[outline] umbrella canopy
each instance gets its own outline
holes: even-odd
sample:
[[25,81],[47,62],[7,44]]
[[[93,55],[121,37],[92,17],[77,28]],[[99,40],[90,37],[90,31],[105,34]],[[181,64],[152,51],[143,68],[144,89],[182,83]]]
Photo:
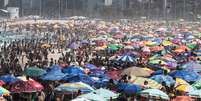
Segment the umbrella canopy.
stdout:
[[184,84],[177,86],[176,89],[178,91],[186,92],[190,92],[194,90],[194,89],[191,85],[187,85]]
[[118,84],[118,90],[121,91],[122,91],[128,94],[133,94],[137,93],[141,91],[141,87],[137,85],[126,83],[122,83]]
[[144,45],[149,46],[156,46],[161,44],[157,42],[148,41],[144,43],[146,44]]
[[67,75],[63,73],[62,73],[60,69],[55,69],[55,72],[54,69],[53,69],[51,70],[45,74],[40,77],[42,80],[46,80],[53,81],[60,80],[65,76]]
[[108,49],[114,50],[118,50],[118,49],[122,48],[122,46],[114,44],[109,44],[108,47]]
[[66,83],[62,84],[54,89],[57,91],[64,92],[77,92],[79,90],[84,93],[90,92],[95,90],[90,86],[86,84],[81,82],[76,82],[78,83]]
[[4,88],[0,86],[0,95],[7,96],[11,93],[10,92]]
[[197,80],[199,81],[194,82],[192,85],[193,88],[197,89],[201,89],[201,80]]
[[159,59],[154,59],[156,60],[151,60],[150,59],[149,64],[155,64],[156,66],[156,64],[160,65],[164,65],[168,64],[164,61]]
[[182,84],[187,85],[189,85],[189,83],[188,83],[184,80],[180,78],[176,78],[176,82],[175,86],[182,85]]
[[142,68],[138,67],[129,67],[131,68],[124,69],[121,74],[122,75],[127,75],[141,77],[147,77],[151,75],[151,73],[147,71]]
[[96,82],[95,81],[87,75],[67,75],[61,80],[64,80],[68,82],[82,82],[87,84],[92,85]]
[[106,75],[115,80],[116,80],[120,79],[120,75],[121,71],[115,70],[111,71],[108,71],[106,74]]
[[85,98],[78,97],[72,100],[70,101],[92,101]]
[[197,50],[193,51],[193,53],[197,56],[201,56],[201,50]]
[[126,62],[135,62],[135,60],[132,56],[126,55],[122,55],[124,56],[119,56],[121,57],[117,58],[117,61]]
[[164,99],[169,100],[169,96],[167,94],[160,90],[156,89],[147,89],[140,92],[141,97],[142,96],[146,96],[149,95],[147,96],[158,97]]
[[201,98],[201,90],[196,90],[189,92],[188,95],[192,97]]
[[24,72],[25,72],[25,75],[32,77],[37,77],[42,75],[46,73],[46,71],[37,67],[28,67],[30,68],[26,68]]
[[94,65],[92,64],[91,64],[86,64],[83,66],[91,70],[98,68]]
[[5,76],[0,76],[0,80],[4,81],[5,83],[9,83],[16,82],[18,79],[15,77],[11,75],[3,75]]
[[186,81],[189,82],[194,82],[200,79],[200,75],[194,72],[182,70],[177,70],[177,71],[170,73],[170,76],[174,77],[181,78]]
[[152,88],[160,89],[162,86],[162,85],[151,79],[140,77],[135,77],[131,78],[132,79],[128,82],[138,85],[143,86],[145,81],[147,81],[149,86]]
[[0,86],[4,85],[6,83],[4,81],[0,80]]
[[30,80],[24,81],[25,80],[20,80],[12,84],[11,83],[11,87],[10,91],[17,93],[26,92],[31,92],[42,91],[43,90],[43,86],[39,83],[31,79]]
[[65,68],[61,71],[66,74],[71,74],[75,75],[76,74],[84,74],[84,71],[80,68],[82,67],[76,66],[72,66]]
[[193,99],[191,97],[187,96],[178,96],[174,99],[170,101],[193,101]]
[[173,78],[171,76],[167,75],[155,75],[151,77],[151,79],[156,81],[161,84],[163,82],[165,82],[168,86],[173,85],[175,84],[175,80],[173,80]]
[[84,94],[83,94],[79,96],[78,97],[78,98],[82,98],[92,101],[106,101],[108,100],[99,95],[93,92],[92,93]]
[[110,98],[114,99],[118,97],[118,94],[115,94],[115,93],[111,91],[106,89],[101,88],[99,89],[98,89],[94,91],[95,93],[96,94],[104,98],[105,99],[110,100]]
[[201,72],[201,64],[194,62],[189,62],[187,63],[183,65],[182,64],[182,68],[188,71],[188,70],[192,71]]
[[171,41],[164,41],[161,43],[165,46],[169,46],[173,44]]

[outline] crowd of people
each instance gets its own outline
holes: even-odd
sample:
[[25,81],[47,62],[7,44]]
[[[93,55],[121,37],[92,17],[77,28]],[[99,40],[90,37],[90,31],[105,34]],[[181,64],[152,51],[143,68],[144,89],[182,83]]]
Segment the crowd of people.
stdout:
[[[1,24],[1,35],[6,36],[7,32],[15,33],[15,35],[20,35],[28,33],[31,33],[33,38],[29,39],[21,39],[7,40],[2,42],[0,54],[0,70],[1,76],[7,75],[11,75],[16,77],[25,75],[27,80],[31,78],[42,84],[44,88],[42,91],[27,93],[29,92],[21,92],[19,93],[11,92],[9,96],[3,96],[9,101],[67,101],[72,99],[72,95],[56,93],[55,88],[60,85],[67,82],[62,80],[49,81],[45,81],[38,77],[31,77],[24,74],[25,70],[30,67],[36,67],[45,70],[47,70],[58,64],[61,69],[70,67],[71,66],[78,66],[83,67],[84,74],[88,75],[93,74],[91,70],[85,67],[86,64],[92,64],[103,71],[105,75],[109,72],[119,72],[116,74],[112,75],[107,75],[109,78],[106,84],[107,85],[96,87],[97,89],[102,87],[119,94],[118,98],[108,100],[115,101],[147,101],[151,98],[159,101],[174,99],[174,101],[180,101],[175,99],[178,96],[187,96],[188,91],[183,91],[176,89],[177,86],[184,85],[176,81],[179,79],[183,79],[189,86],[199,80],[197,76],[195,80],[186,81],[185,77],[173,76],[170,74],[179,71],[183,71],[182,66],[186,63],[192,62],[197,64],[201,67],[201,58],[195,53],[201,49],[201,28],[199,23],[191,22],[171,22],[167,25],[166,23],[159,21],[152,21],[144,22],[146,21],[118,20],[114,21],[92,20],[70,20],[51,23],[51,21],[45,22],[35,21],[24,23],[9,22],[4,26],[6,24]],[[149,76],[141,76],[144,78],[148,78],[156,75],[155,72],[160,70],[162,71],[160,75],[167,76],[171,75],[172,79],[171,80],[176,82],[169,84],[168,86],[167,81],[159,80],[160,81],[154,80],[161,86],[157,87],[150,86],[150,80],[145,80],[140,84],[133,83],[133,78],[138,77],[138,74],[124,73],[121,72],[134,66],[137,68],[147,68],[150,74]],[[152,88],[156,88],[162,91],[168,95],[169,99],[157,98],[152,98],[154,96],[144,97],[139,95],[137,91],[131,94],[126,93],[124,89],[118,90],[119,83],[132,84],[140,86],[141,90],[144,90]],[[11,87],[11,83],[7,83],[2,86],[9,90]],[[74,98],[83,94],[79,89],[73,97]],[[193,101],[193,99],[189,98],[184,101]],[[154,63],[150,62],[156,60],[161,60]],[[117,79],[112,77],[112,76],[118,75]],[[192,71],[197,74],[201,71]],[[173,63],[170,65],[167,63]]]

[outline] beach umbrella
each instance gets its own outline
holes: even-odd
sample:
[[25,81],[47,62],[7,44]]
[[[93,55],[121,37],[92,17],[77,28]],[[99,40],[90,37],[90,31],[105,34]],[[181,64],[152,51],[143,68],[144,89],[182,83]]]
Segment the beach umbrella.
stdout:
[[130,86],[126,86],[123,90],[123,92],[127,93],[128,94],[134,94],[140,91],[141,89],[139,86],[135,85],[128,85]]
[[0,86],[0,95],[7,96],[11,93],[6,89]]
[[189,83],[188,83],[184,80],[180,78],[176,78],[176,82],[175,86],[182,85],[189,85]]
[[61,68],[63,68],[58,65],[54,65],[52,66],[46,69],[48,70],[45,71],[50,72],[61,71]]
[[177,48],[175,50],[176,53],[181,53],[186,51],[187,49],[189,52],[190,49],[186,46],[182,46],[184,45],[180,46]]
[[128,83],[119,83],[118,85],[118,89],[119,91],[123,91],[124,93],[131,94],[135,94],[141,91],[141,87],[137,85]]
[[166,40],[161,43],[165,46],[169,46],[173,44],[171,41],[166,41]]
[[106,101],[108,100],[99,95],[93,92],[91,93],[83,94],[79,96],[78,97],[78,98],[82,98],[92,101]]
[[195,44],[188,43],[187,46],[189,49],[195,49],[197,45]]
[[108,49],[114,50],[118,50],[118,49],[122,48],[122,46],[114,44],[109,44],[108,47]]
[[4,81],[0,80],[0,86],[4,85],[6,83]]
[[132,56],[128,55],[122,55],[124,56],[119,56],[121,57],[117,58],[117,61],[126,62],[131,62],[129,63],[135,62],[135,60]]
[[155,81],[151,79],[140,77],[132,77],[131,80],[129,80],[130,83],[138,85],[144,85],[144,82],[147,81],[150,88],[154,88],[159,89],[163,86],[162,85]]
[[32,77],[37,77],[42,75],[46,73],[46,71],[37,67],[28,67],[30,68],[26,68],[24,71],[25,75]]
[[130,76],[128,75],[132,76],[143,77],[147,77],[151,75],[151,73],[147,71],[142,68],[138,67],[129,67],[131,68],[124,69],[121,74],[122,75],[126,75]]
[[180,68],[184,69],[188,71],[192,71],[201,72],[201,64],[194,62],[190,61],[192,62],[189,62],[181,66],[183,67]]
[[116,94],[113,92],[107,89],[99,88],[101,89],[98,89],[92,92],[96,92],[94,93],[104,98],[105,99],[110,100],[111,98],[114,99],[118,97],[118,94]]
[[60,72],[50,72],[52,73],[48,73],[40,77],[42,80],[55,81],[63,79],[64,76],[66,76],[64,73]]
[[156,52],[164,50],[164,47],[162,46],[154,46],[149,49],[153,52]]
[[201,98],[201,90],[194,90],[190,92],[187,94],[191,97]]
[[170,101],[193,101],[193,99],[191,97],[187,96],[178,96],[174,99]]
[[159,59],[153,59],[155,60],[150,60],[149,63],[150,64],[162,65],[166,65],[168,63],[164,61]]
[[193,53],[197,56],[201,56],[201,50],[197,50],[193,51]]
[[98,68],[94,65],[92,64],[91,64],[86,64],[83,66],[91,70]]
[[114,80],[116,80],[120,79],[120,77],[121,71],[119,70],[114,70],[106,72],[106,75]]
[[169,74],[170,76],[178,78],[182,78],[184,80],[188,82],[194,82],[200,79],[200,75],[195,72],[191,71],[180,70],[176,70],[178,71],[175,71]]
[[161,98],[167,100],[169,100],[170,99],[168,95],[162,91],[157,89],[147,89],[140,92],[141,97],[142,96],[146,96],[145,97],[149,96]]
[[191,85],[187,85],[183,84],[181,85],[177,85],[179,86],[175,87],[177,91],[188,92],[190,92],[194,90],[194,89]]
[[66,75],[62,80],[69,82],[81,82],[91,85],[93,85],[95,82],[90,76],[86,75]]
[[146,46],[157,46],[161,44],[157,42],[156,42],[148,41],[144,43]]
[[158,70],[152,73],[152,75],[159,75],[164,74],[164,70],[163,69],[159,69],[161,70]]
[[125,37],[126,36],[122,33],[117,33],[112,36],[112,37],[116,39],[121,39]]
[[49,69],[51,70],[47,70],[49,71],[45,74],[41,76],[40,75],[40,79],[44,80],[55,81],[63,79],[64,76],[66,76],[66,74],[62,73],[61,68],[57,66],[53,66],[53,67]]
[[63,92],[70,92],[68,93],[77,92],[79,89],[82,93],[86,93],[94,91],[94,89],[90,86],[84,83],[80,82],[75,82],[77,83],[66,83],[62,84],[55,88],[56,91]]
[[76,75],[81,74],[85,74],[83,68],[78,66],[73,66],[75,65],[71,66],[70,66],[66,68],[62,69],[62,72],[66,74],[70,74],[69,75],[71,74]]
[[72,100],[70,101],[92,101],[85,98],[78,97]]
[[197,80],[199,81],[194,82],[192,85],[193,88],[197,89],[201,89],[201,80]]
[[175,80],[173,80],[173,78],[171,76],[167,75],[155,75],[151,77],[151,79],[156,81],[161,84],[163,83],[161,82],[165,82],[168,86],[174,85],[175,84]]
[[[32,79],[28,79],[30,80],[20,80],[16,82],[11,84],[10,92],[11,91],[16,93],[27,92],[31,92],[42,91],[43,90],[43,86],[39,83]],[[22,77],[21,79],[23,79]]]
[[15,77],[11,75],[2,75],[4,76],[0,76],[0,80],[1,80],[6,83],[16,82],[18,79]]
[[141,68],[147,71],[151,74],[154,73],[154,70],[153,70],[149,68],[145,67],[146,68]]

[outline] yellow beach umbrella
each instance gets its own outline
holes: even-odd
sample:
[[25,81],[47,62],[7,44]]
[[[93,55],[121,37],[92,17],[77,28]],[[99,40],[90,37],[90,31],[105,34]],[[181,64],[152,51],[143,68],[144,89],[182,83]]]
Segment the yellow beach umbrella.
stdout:
[[144,82],[147,81],[149,86],[152,88],[159,89],[163,88],[162,87],[162,85],[153,80],[147,78],[139,77],[132,77],[130,81],[130,83],[132,83],[138,85],[144,85]]

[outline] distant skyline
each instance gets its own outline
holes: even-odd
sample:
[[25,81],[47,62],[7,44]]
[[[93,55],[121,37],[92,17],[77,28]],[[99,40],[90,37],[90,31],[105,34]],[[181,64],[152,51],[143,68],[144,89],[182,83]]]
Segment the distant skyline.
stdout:
[[[201,0],[9,0],[9,2],[7,6],[14,7],[19,7],[20,9],[20,15],[22,16],[35,15],[40,15],[44,17],[59,17],[76,16],[74,15],[81,16],[96,17],[115,18],[137,18],[146,17],[152,19],[159,19],[167,17],[167,18],[172,19],[178,19],[182,18],[187,19],[193,19],[197,17],[197,16],[201,14]],[[3,2],[7,0],[0,0],[0,8],[2,8],[6,9],[3,4],[1,3],[6,4]],[[168,1],[167,2],[166,8],[165,5],[164,1]]]

